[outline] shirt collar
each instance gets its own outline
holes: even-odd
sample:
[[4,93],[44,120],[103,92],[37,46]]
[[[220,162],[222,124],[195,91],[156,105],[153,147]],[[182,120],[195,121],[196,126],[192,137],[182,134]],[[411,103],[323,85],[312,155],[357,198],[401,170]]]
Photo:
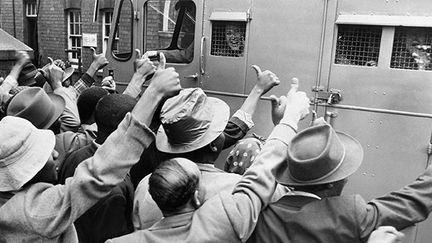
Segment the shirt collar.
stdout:
[[186,213],[185,213],[162,218],[162,219],[149,228],[150,231],[155,230],[170,228],[174,228],[184,226],[188,224],[192,221],[192,216],[193,218],[194,211]]
[[218,172],[223,171],[219,169],[214,166],[214,164],[197,163],[196,163],[200,171],[205,171],[216,172],[216,171]]

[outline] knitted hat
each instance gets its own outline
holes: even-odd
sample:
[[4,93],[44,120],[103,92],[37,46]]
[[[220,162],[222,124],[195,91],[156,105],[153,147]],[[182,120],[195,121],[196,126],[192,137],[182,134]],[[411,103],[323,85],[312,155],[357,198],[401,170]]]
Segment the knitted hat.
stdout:
[[78,111],[80,116],[81,121],[84,122],[88,120],[91,116],[95,110],[96,105],[101,98],[108,94],[108,91],[101,87],[97,86],[93,86],[83,91],[80,95],[77,102]]

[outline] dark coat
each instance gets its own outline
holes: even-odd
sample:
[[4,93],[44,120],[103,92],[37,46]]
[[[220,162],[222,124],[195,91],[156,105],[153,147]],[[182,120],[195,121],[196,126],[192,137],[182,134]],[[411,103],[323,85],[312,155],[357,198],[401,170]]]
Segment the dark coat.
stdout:
[[320,200],[307,195],[286,195],[275,203],[269,205],[261,214],[254,232],[247,242],[267,242],[276,243],[280,242],[311,243],[320,242],[324,243],[333,242],[345,243],[366,242],[373,230],[380,226],[393,226],[400,230],[426,219],[432,210],[432,166],[429,166],[424,174],[414,182],[400,190],[375,199],[367,203],[360,195],[330,197]]

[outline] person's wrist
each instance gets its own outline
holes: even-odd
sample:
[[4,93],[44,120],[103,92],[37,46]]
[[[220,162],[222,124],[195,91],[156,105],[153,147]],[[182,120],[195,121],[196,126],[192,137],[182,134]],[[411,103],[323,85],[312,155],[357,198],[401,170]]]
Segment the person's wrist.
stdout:
[[89,69],[93,69],[91,70],[96,71],[100,69],[100,65],[96,62],[92,62],[89,68]]
[[253,89],[252,92],[260,96],[262,96],[264,93],[264,88],[261,87],[257,84],[256,84]]
[[298,116],[291,114],[285,114],[279,122],[279,124],[283,124],[291,126],[296,132],[298,128],[298,125],[297,125],[299,121],[300,120]]
[[146,90],[145,93],[148,93],[155,101],[159,101],[163,99],[165,95],[164,93],[152,85],[152,83],[151,83]]

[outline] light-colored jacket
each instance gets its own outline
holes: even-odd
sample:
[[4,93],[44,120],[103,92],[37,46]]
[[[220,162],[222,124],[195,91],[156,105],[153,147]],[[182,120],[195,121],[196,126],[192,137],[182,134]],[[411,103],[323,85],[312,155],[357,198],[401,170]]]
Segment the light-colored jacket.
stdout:
[[169,243],[178,242],[245,242],[251,234],[257,222],[260,211],[270,202],[276,187],[276,183],[275,178],[272,172],[280,165],[284,163],[287,153],[288,144],[295,134],[293,130],[285,125],[281,124],[276,126],[255,162],[247,171],[231,193],[227,192],[217,194],[204,202],[202,206],[194,212],[182,214],[164,218],[147,230],[141,230],[128,235],[110,240],[107,242],[154,242],[161,243],[165,242]]
[[0,242],[78,242],[73,222],[100,199],[107,195],[113,187],[124,179],[131,166],[137,162],[142,152],[154,139],[154,134],[150,129],[136,120],[128,113],[117,129],[96,152],[94,156],[81,163],[77,168],[73,177],[67,179],[65,185],[55,185],[44,183],[37,183],[21,189],[23,190],[10,193],[11,199],[0,198]]

